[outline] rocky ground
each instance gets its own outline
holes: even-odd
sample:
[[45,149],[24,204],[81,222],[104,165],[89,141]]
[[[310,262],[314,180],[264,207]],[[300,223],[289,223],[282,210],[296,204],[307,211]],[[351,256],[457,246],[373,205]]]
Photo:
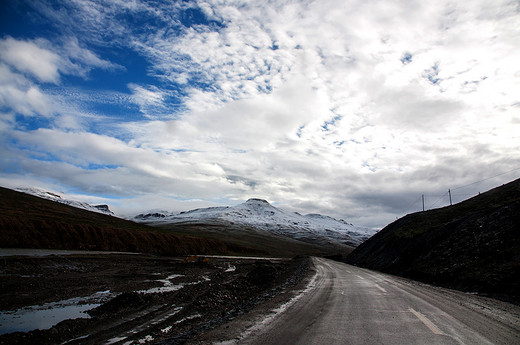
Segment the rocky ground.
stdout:
[[[99,254],[95,255],[57,255],[41,257],[8,256],[0,258],[0,295],[1,315],[6,315],[27,306],[51,307],[58,305],[57,301],[73,301],[78,304],[90,304],[97,307],[84,313],[83,318],[63,321],[49,329],[6,333],[0,336],[0,344],[141,344],[145,343],[166,344],[185,344],[200,338],[210,331],[264,303],[270,303],[284,293],[294,288],[309,272],[309,259],[303,258],[272,260],[257,260],[237,258],[193,257],[187,258],[124,254]],[[87,297],[76,301],[72,298]]]

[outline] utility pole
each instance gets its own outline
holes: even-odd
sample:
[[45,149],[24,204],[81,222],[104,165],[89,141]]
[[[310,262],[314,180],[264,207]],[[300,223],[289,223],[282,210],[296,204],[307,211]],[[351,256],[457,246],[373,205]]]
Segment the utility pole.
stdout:
[[424,212],[425,211],[424,202],[424,194],[422,194],[422,211]]
[[450,206],[452,206],[452,202],[451,191],[449,188],[449,192],[448,190],[449,194]]

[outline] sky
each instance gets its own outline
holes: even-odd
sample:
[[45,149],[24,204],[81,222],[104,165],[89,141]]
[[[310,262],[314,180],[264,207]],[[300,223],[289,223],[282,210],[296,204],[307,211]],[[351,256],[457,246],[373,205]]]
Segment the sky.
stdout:
[[75,200],[108,204],[117,215],[128,216],[150,210],[182,211],[200,207],[237,204],[253,197],[265,199],[281,208],[302,213],[319,213],[347,220],[356,225],[381,228],[404,214],[421,210],[423,194],[426,209],[448,205],[450,188],[454,203],[520,177],[520,3],[516,0],[429,1],[305,0],[274,0],[266,1],[226,0],[175,1],[165,0],[3,0],[0,5],[0,185],[7,187],[38,187]]

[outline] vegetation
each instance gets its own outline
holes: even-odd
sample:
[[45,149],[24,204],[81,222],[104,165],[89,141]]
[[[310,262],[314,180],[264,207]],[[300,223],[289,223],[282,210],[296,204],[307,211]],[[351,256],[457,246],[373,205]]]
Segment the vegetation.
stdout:
[[271,233],[267,231],[245,227],[226,222],[219,224],[188,223],[162,224],[157,224],[153,227],[167,232],[181,235],[196,236],[202,238],[222,241],[231,246],[242,248],[246,247],[250,249],[252,253],[263,253],[271,256],[286,257],[290,257],[303,254],[307,255],[324,256],[347,251],[351,248],[344,246],[339,249],[315,245]]

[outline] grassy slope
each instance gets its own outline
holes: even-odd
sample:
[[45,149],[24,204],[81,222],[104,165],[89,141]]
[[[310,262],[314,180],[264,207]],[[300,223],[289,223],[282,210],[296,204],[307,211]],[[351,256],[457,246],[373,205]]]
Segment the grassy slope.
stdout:
[[181,255],[197,253],[210,254],[221,254],[246,253],[251,249],[226,244],[222,241],[162,233],[153,228],[118,218],[73,207],[0,187],[0,247],[9,248],[81,249],[86,250],[107,250],[141,252],[174,255]]
[[348,256],[347,261],[354,264],[386,272],[458,289],[486,293],[507,299],[520,300],[520,179],[512,182],[455,205],[434,210],[410,214],[390,224],[356,249]]
[[350,253],[351,249],[344,246],[339,249],[331,248],[326,248],[296,240],[283,236],[276,235],[271,233],[229,223],[215,224],[211,224],[191,223],[163,224],[158,223],[153,227],[177,234],[196,236],[209,239],[216,239],[239,247],[246,246],[256,251],[267,253],[273,256],[293,256],[303,254],[321,256],[342,253],[345,255]]

